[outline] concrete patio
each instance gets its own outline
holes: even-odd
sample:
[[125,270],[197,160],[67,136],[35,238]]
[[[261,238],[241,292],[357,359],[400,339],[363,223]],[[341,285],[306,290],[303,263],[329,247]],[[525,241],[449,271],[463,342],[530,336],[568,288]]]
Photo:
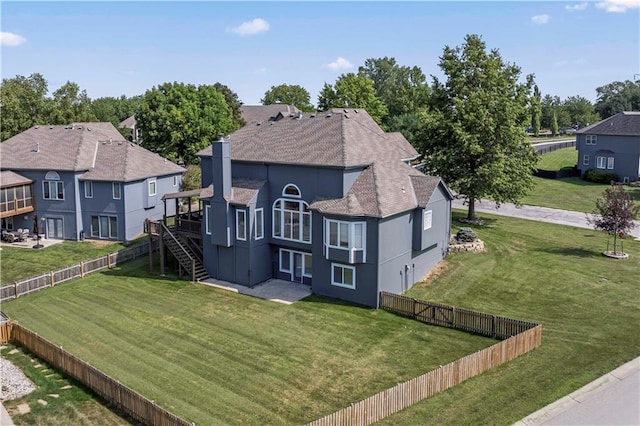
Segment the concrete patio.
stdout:
[[272,279],[264,282],[252,287],[248,287],[241,285],[224,281],[212,279],[211,278],[200,282],[202,284],[234,292],[264,299],[289,305],[312,294],[310,286],[278,279]]
[[[0,249],[4,247],[30,248],[32,248],[39,243],[37,240],[32,238],[27,239],[22,241],[16,241],[9,243],[4,241],[0,241]],[[58,244],[64,242],[60,239],[54,239],[40,238],[39,244],[43,246],[42,249],[53,245]]]

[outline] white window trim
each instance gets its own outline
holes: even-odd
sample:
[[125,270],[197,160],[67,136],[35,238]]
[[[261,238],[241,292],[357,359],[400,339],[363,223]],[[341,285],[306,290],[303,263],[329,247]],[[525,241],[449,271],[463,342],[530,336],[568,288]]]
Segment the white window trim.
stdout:
[[[366,236],[367,232],[366,227],[366,222],[351,222],[332,219],[324,218],[324,225],[325,233],[324,244],[326,248],[325,253],[326,258],[329,259],[329,248],[349,251],[349,263],[355,263],[355,253],[359,251],[363,252],[363,262],[366,262]],[[341,224],[346,224],[348,227],[348,247],[342,247],[338,245],[332,245],[330,242],[330,223],[336,223],[338,227],[338,233]],[[362,247],[358,248],[354,246],[355,238],[355,230],[357,224],[362,225]]]
[[[293,267],[294,263],[293,258],[293,254],[296,253],[302,255],[302,276],[308,278],[312,278],[312,274],[310,274],[306,271],[305,262],[305,257],[311,257],[313,254],[295,250],[287,249],[280,248],[279,251],[278,268],[280,272],[291,274],[293,273]],[[283,252],[289,252],[289,270],[282,269],[282,261],[281,263]]]
[[[298,186],[292,183],[288,183],[290,184],[285,185],[282,191],[282,195],[283,197],[296,198],[301,198],[301,192]],[[299,195],[295,195],[287,194],[286,191],[288,187],[292,187],[295,188],[298,194]]]
[[[242,209],[237,209],[236,212],[236,239],[242,241],[246,241],[247,237],[246,232],[246,210]],[[243,221],[242,238],[240,235],[240,216],[243,216]]]
[[[259,208],[255,210],[255,218],[254,235],[254,239],[256,240],[260,240],[264,238],[264,210],[263,208]],[[260,225],[261,232],[262,233],[258,234],[258,229]]]
[[84,181],[84,192],[85,198],[93,198],[93,188],[92,181]]
[[596,168],[599,169],[605,169],[606,167],[607,160],[605,159],[608,157],[600,156],[596,156]]
[[[157,194],[157,181],[155,180],[152,180],[148,181],[148,195],[149,197],[158,195]],[[152,185],[153,183],[153,194],[151,191]]]
[[589,165],[590,156],[588,154],[584,154],[586,155],[583,155],[583,165]]
[[[91,237],[96,237],[103,240],[118,240],[118,217],[111,215],[91,215],[91,227],[90,231]],[[107,218],[107,225],[108,227],[107,232],[108,236],[103,238],[102,233],[102,218]],[[93,221],[94,217],[98,219],[98,225],[97,234],[94,234]],[[115,230],[115,236],[112,236],[113,231],[114,231],[111,225],[111,219],[115,219],[116,223]]]
[[585,145],[596,145],[597,143],[597,135],[586,135],[585,138]]
[[[65,200],[65,195],[64,182],[57,180],[45,180],[42,185],[43,195],[43,199],[48,200]],[[59,183],[62,187],[62,197],[58,199],[58,187]],[[50,197],[45,197],[45,186],[49,186],[49,191]],[[55,184],[53,186],[56,191],[52,191],[52,185],[50,184]]]
[[[121,199],[122,191],[122,187],[120,182],[112,182],[112,195],[113,199]],[[118,196],[116,196],[116,188],[118,188]]]
[[615,167],[615,157],[611,156],[612,157],[607,157],[607,169],[609,170],[613,170]]
[[206,205],[205,208],[205,218],[204,216],[205,222],[205,232],[207,235],[211,235],[210,225],[209,225],[211,205]]
[[[312,244],[312,216],[310,211],[305,211],[305,208],[308,209],[308,204],[303,200],[295,198],[279,198],[272,204],[272,237],[278,239],[282,240],[299,242],[307,244]],[[284,203],[287,202],[291,202],[298,203],[298,208],[297,212],[300,216],[300,222],[299,239],[291,238],[284,237],[285,219],[285,214]],[[309,231],[308,240],[304,240],[304,218],[308,216],[309,222]],[[279,216],[280,220],[279,228],[282,235],[276,235],[276,217]],[[279,201],[282,207],[278,209],[279,215],[275,215],[276,205]]]
[[[356,268],[353,266],[336,263],[331,263],[331,285],[339,287],[351,289],[356,290]],[[352,271],[353,279],[353,284],[351,285],[345,284],[340,282],[336,282],[334,272],[335,266],[344,269],[349,269]]]
[[432,228],[432,210],[425,210],[423,214],[423,231],[425,231]]

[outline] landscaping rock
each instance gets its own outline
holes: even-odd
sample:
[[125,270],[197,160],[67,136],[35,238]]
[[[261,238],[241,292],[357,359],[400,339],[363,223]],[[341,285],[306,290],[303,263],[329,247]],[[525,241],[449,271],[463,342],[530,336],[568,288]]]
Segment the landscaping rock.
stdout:
[[49,405],[48,404],[48,402],[46,400],[38,399],[37,402],[42,405],[45,406]]
[[26,414],[30,412],[31,410],[29,404],[25,403],[24,403],[17,406],[18,412],[21,414]]
[[2,377],[2,384],[0,392],[0,400],[11,400],[16,399],[28,394],[36,389],[35,384],[28,379],[21,370],[8,360],[4,358],[0,358],[0,377]]
[[68,390],[66,389],[70,389],[73,387],[70,385],[66,385],[62,387],[59,389]]

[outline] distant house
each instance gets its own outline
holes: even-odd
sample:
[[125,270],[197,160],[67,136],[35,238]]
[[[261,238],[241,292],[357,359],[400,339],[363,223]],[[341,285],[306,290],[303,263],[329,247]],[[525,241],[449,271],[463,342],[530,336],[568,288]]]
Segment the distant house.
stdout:
[[257,120],[200,152],[203,189],[200,194],[204,212],[202,231],[202,263],[210,277],[249,286],[276,278],[310,285],[314,293],[376,307],[380,290],[403,293],[420,280],[446,255],[449,244],[452,194],[440,178],[425,175],[409,164],[419,155],[401,134],[384,132],[363,109],[334,109],[318,114],[278,114],[279,118],[268,121]]
[[183,168],[133,143],[123,140],[122,136],[111,123],[76,123],[68,126],[35,126],[5,141],[0,144],[1,194],[0,210],[3,229],[13,230],[21,227],[36,232],[34,220],[38,219],[37,228],[48,238],[76,240],[85,238],[129,240],[142,233],[145,218],[163,218],[164,208],[161,198],[164,193],[180,191]]
[[271,104],[267,105],[241,105],[241,114],[247,125],[248,124],[255,124],[259,122],[265,123],[271,121],[275,121],[285,117],[296,116],[300,111],[296,106],[284,104]]
[[619,113],[599,122],[576,131],[576,148],[578,152],[578,168],[583,172],[590,169],[594,169],[616,173],[620,181],[627,182],[640,180],[640,111],[628,111]]
[[119,123],[119,129],[130,129],[131,133],[129,137],[131,141],[138,142],[141,140],[141,133],[140,129],[138,129],[137,125],[137,121],[134,114]]

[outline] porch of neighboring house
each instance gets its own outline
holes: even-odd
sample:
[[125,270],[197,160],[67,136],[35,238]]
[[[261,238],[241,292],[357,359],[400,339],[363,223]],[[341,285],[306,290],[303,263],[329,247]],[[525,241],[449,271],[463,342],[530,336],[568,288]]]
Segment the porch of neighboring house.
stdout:
[[33,195],[33,181],[12,171],[1,171],[0,176],[0,214],[2,237],[2,241],[6,243],[22,242],[27,241],[32,237],[35,237],[40,230],[37,226],[37,222],[30,221],[30,215],[35,209],[35,201]]
[[[187,191],[165,194],[162,198],[164,205],[164,212],[162,221],[147,220],[145,228],[151,240],[157,240],[160,257],[160,273],[164,276],[168,258],[168,253],[172,253],[179,275],[188,275],[193,282],[199,281],[210,278],[203,265],[202,204],[199,198],[201,190],[197,190]],[[167,203],[175,203],[175,215],[171,216],[167,215]],[[151,257],[154,252],[150,252]]]

